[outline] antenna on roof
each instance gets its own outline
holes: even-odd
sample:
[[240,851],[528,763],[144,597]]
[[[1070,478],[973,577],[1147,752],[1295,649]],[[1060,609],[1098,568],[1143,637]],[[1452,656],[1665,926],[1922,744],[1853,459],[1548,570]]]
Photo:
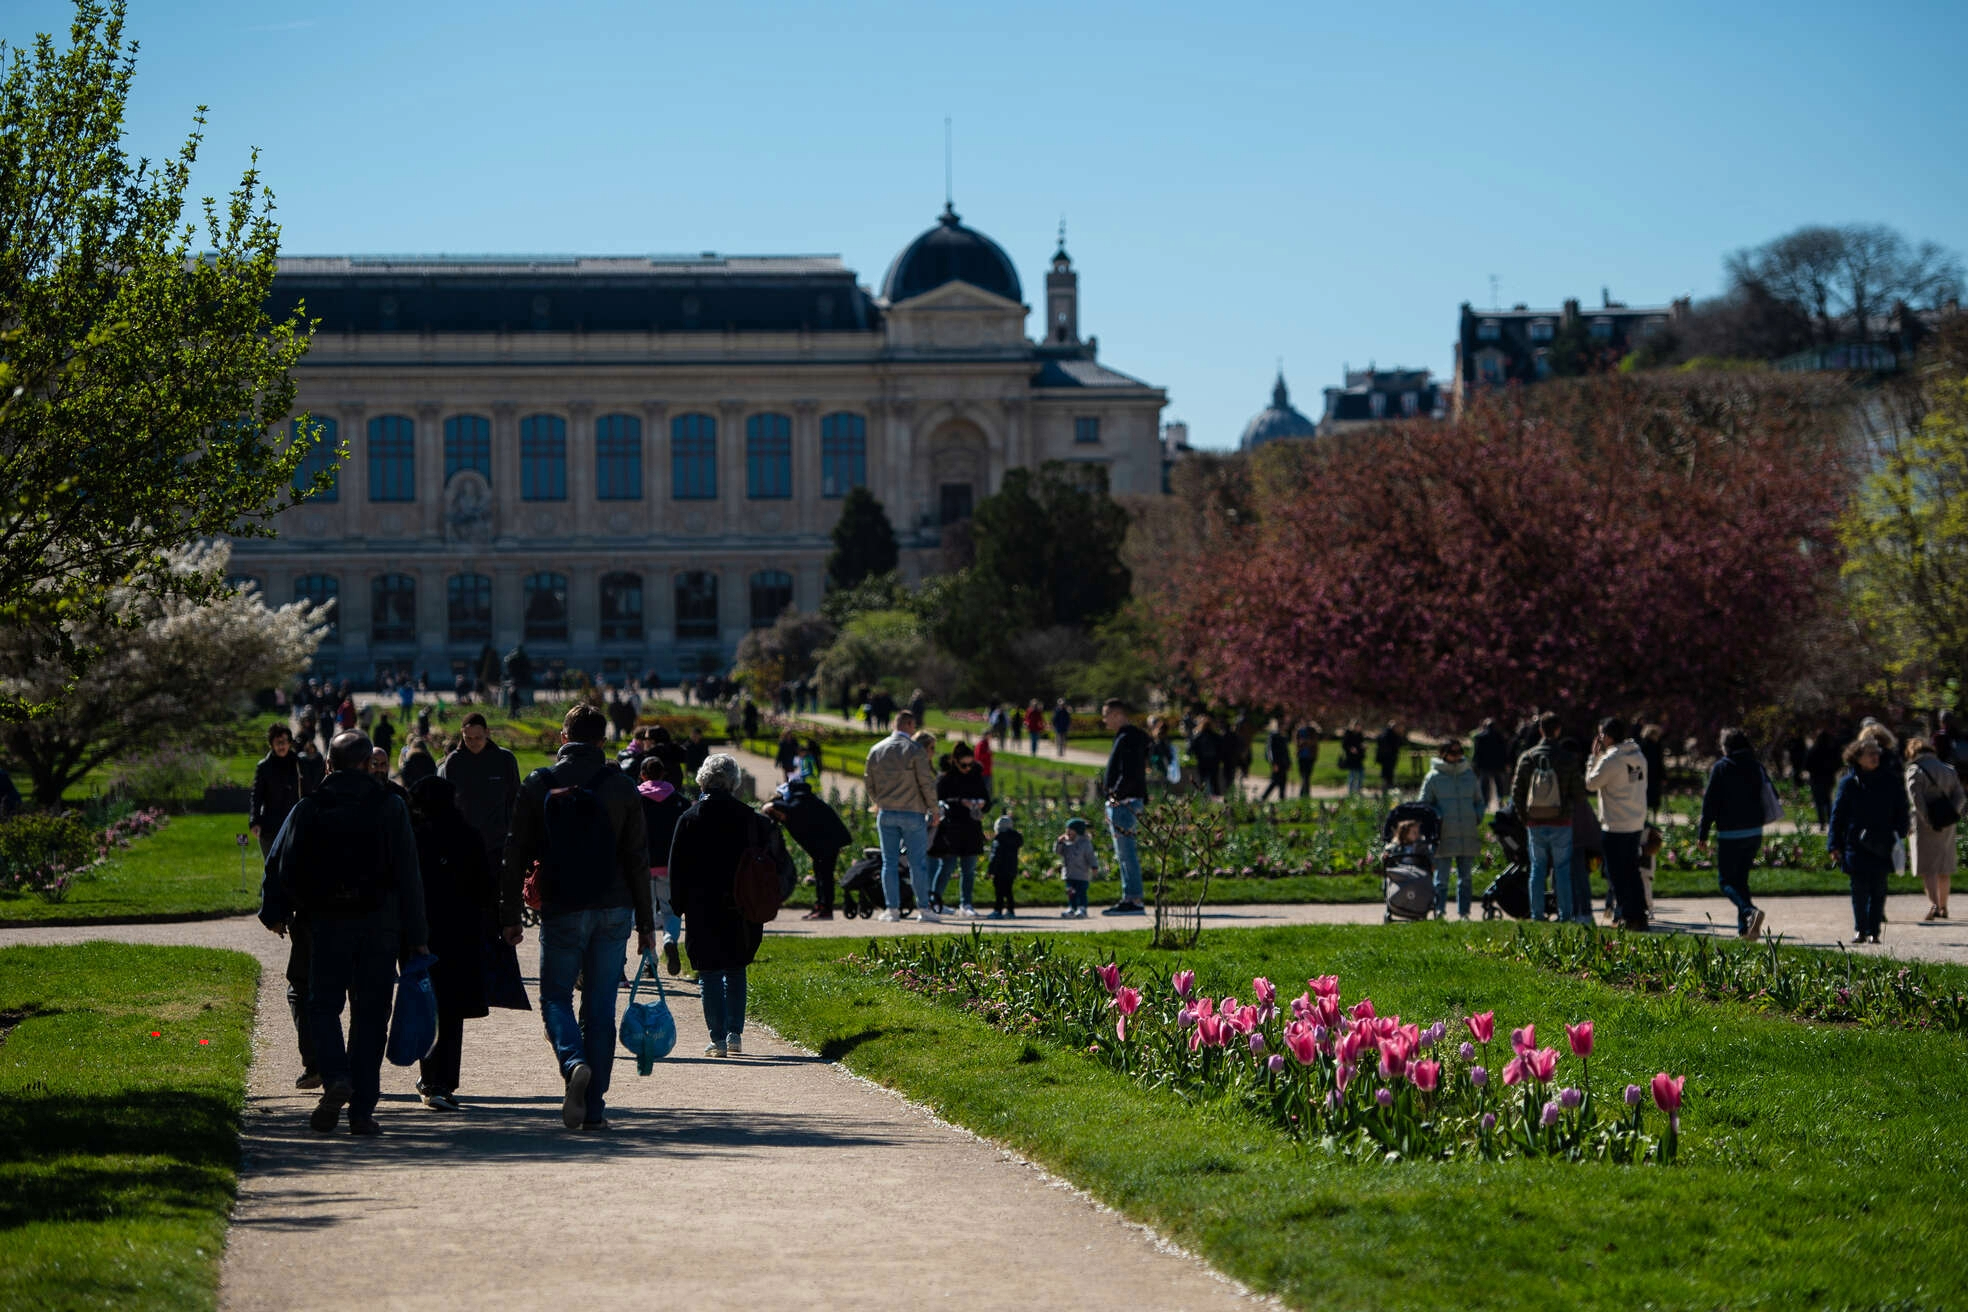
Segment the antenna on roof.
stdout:
[[945,155],[946,209],[953,209],[953,163],[951,117],[946,114],[944,123],[945,131]]

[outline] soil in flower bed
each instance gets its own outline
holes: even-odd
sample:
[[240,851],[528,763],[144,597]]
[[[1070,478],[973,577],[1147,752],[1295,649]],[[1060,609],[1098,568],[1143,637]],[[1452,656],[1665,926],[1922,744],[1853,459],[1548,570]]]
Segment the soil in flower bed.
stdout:
[[1562,1044],[1564,1023],[1595,1020],[1594,1084],[1611,1090],[1664,1071],[1687,1073],[1678,1160],[1671,1168],[1533,1159],[1367,1162],[1302,1145],[1245,1106],[1149,1087],[1045,1036],[1008,1033],[959,1008],[874,978],[842,958],[863,948],[835,940],[769,940],[751,979],[754,1012],[796,1040],[927,1103],[950,1119],[1005,1142],[1291,1305],[1369,1308],[1791,1306],[1943,1308],[1968,1304],[1968,1276],[1955,1256],[1968,1240],[1968,1214],[1935,1201],[1960,1197],[1963,1170],[1953,1147],[1968,1107],[1968,1089],[1958,1077],[1968,1044],[1950,1033],[1810,1025],[1682,995],[1645,995],[1468,950],[1509,929],[1452,925],[1425,939],[1348,926],[1212,932],[1190,953],[1151,953],[1141,932],[1091,935],[1059,946],[1091,965],[1115,954],[1130,980],[1195,970],[1198,991],[1244,993],[1257,975],[1296,995],[1313,976],[1333,973],[1389,1011],[1423,1019],[1490,1010]]

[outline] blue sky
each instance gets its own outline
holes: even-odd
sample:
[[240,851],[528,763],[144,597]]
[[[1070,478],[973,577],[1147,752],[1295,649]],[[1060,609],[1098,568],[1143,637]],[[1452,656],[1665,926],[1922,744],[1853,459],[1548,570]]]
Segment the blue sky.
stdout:
[[[875,285],[895,252],[933,220],[943,201],[943,116],[954,117],[956,208],[1010,251],[1034,303],[1061,214],[1082,279],[1081,322],[1109,364],[1164,386],[1198,445],[1228,445],[1267,397],[1279,356],[1299,407],[1313,414],[1344,364],[1417,365],[1448,373],[1458,303],[1488,303],[1494,274],[1503,304],[1613,295],[1636,304],[1717,291],[1723,254],[1808,222],[1879,221],[1968,252],[1968,170],[1962,167],[1961,49],[1968,48],[1968,5],[1956,3],[1356,4],[703,4],[336,3],[132,0],[131,29],[143,45],[129,127],[132,148],[157,155],[175,148],[197,103],[210,106],[201,189],[223,191],[257,145],[291,252],[833,252]],[[19,0],[0,9],[0,37],[67,29],[67,5]]]

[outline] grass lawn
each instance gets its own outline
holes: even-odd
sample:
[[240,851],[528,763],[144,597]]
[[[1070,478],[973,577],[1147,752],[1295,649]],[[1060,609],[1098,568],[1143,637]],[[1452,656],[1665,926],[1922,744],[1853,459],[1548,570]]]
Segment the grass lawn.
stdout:
[[65,901],[52,904],[35,895],[0,896],[0,923],[120,917],[168,918],[252,911],[257,907],[262,864],[257,842],[248,838],[245,880],[241,878],[237,835],[246,833],[245,815],[188,814],[171,818],[162,829],[114,855],[109,863],[75,883]]
[[12,1026],[0,1043],[0,1309],[213,1307],[229,1209],[233,1201],[257,962],[243,953],[91,943],[76,946],[0,948],[0,1031]]
[[1689,1075],[1679,1164],[1668,1168],[1530,1161],[1353,1165],[1296,1146],[1270,1125],[1237,1111],[1142,1088],[1070,1050],[994,1029],[956,1007],[917,996],[841,963],[852,942],[769,940],[750,976],[752,1009],[791,1038],[930,1105],[945,1117],[1013,1147],[1206,1257],[1222,1270],[1295,1306],[1365,1308],[1944,1308],[1968,1305],[1963,1159],[1956,1149],[1968,1099],[1960,1074],[1968,1043],[1944,1034],[1812,1025],[1680,997],[1633,994],[1470,953],[1465,945],[1497,929],[1459,926],[1426,938],[1358,926],[1210,932],[1191,953],[1149,953],[1143,932],[1076,937],[1067,947],[1091,960],[1115,950],[1136,984],[1181,965],[1197,970],[1203,990],[1247,992],[1253,974],[1284,982],[1337,971],[1347,1004],[1369,991],[1382,1010],[1426,1021],[1494,1007],[1499,1030],[1533,1020],[1543,1035],[1562,1039],[1559,1023],[1590,1017],[1598,1024],[1593,1079],[1603,1093],[1662,1069]]

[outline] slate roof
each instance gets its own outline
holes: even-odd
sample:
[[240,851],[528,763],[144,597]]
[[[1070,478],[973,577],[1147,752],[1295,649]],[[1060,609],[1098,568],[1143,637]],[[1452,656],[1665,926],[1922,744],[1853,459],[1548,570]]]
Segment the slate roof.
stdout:
[[1148,388],[1152,385],[1088,359],[1053,359],[1046,359],[1032,381],[1036,388]]
[[962,224],[953,208],[947,205],[936,226],[921,234],[894,259],[884,279],[882,297],[891,304],[911,298],[953,281],[966,282],[1009,300],[1023,303],[1021,286],[1015,266],[1003,249],[989,238]]

